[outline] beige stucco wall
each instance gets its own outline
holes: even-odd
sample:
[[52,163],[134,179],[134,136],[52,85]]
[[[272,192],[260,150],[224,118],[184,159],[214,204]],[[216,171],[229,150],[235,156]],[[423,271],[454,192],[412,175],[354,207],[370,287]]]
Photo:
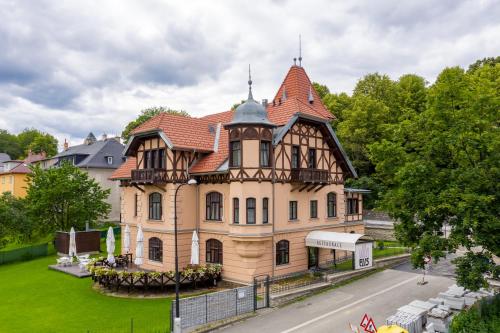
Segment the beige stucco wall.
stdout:
[[[344,223],[344,194],[342,185],[329,185],[315,193],[291,191],[292,185],[279,183],[274,185],[275,199],[275,217],[273,221],[273,185],[268,182],[233,182],[229,184],[201,184],[197,186],[183,186],[179,193],[178,204],[179,240],[179,256],[181,269],[190,263],[191,251],[191,239],[193,230],[198,230],[200,241],[200,263],[204,264],[206,260],[206,240],[213,238],[223,242],[223,275],[226,280],[247,283],[251,282],[254,276],[267,274],[277,276],[307,270],[308,260],[305,238],[310,231],[319,230],[363,233],[363,223]],[[122,187],[122,223],[131,226],[131,249],[135,252],[136,225],[141,224],[144,232],[144,269],[163,270],[174,270],[173,203],[176,184],[166,184],[164,193],[154,186],[144,186],[144,193],[132,187]],[[212,191],[217,191],[223,195],[223,212],[222,221],[207,221],[205,214],[205,195]],[[160,221],[148,220],[148,196],[154,192],[161,192],[163,201],[163,215]],[[275,256],[275,244],[282,239],[290,241],[290,264],[273,267]],[[163,262],[159,263],[148,260],[148,240],[152,237],[159,237],[163,242]],[[337,192],[337,218],[326,218],[326,194],[331,191]],[[246,225],[245,203],[248,197],[256,198],[256,225]],[[298,209],[298,220],[288,221],[288,200],[297,200],[299,204]],[[240,221],[238,225],[233,224],[232,211],[232,200],[235,196],[240,199]],[[262,200],[265,197],[269,198],[269,224],[262,224]],[[309,200],[318,200],[318,219],[309,218]],[[330,250],[319,249],[320,264],[334,257]],[[134,216],[134,194],[139,195],[137,216]],[[337,251],[337,257],[343,256],[343,252]]]
[[120,221],[120,191],[119,182],[113,181],[109,179],[114,171],[114,169],[94,168],[83,168],[82,170],[88,173],[88,175],[97,181],[103,189],[110,189],[110,193],[108,199],[106,200],[111,206],[111,210],[108,216],[109,221]]

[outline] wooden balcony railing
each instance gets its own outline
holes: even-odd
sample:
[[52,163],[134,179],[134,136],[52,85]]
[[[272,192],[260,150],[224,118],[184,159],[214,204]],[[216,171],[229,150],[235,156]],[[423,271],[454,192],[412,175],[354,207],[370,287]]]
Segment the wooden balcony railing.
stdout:
[[291,182],[314,183],[329,183],[329,174],[328,170],[324,170],[304,168],[300,168],[296,169],[291,169]]
[[131,182],[138,184],[161,184],[166,183],[166,169],[138,169],[136,170],[132,170],[131,177]]

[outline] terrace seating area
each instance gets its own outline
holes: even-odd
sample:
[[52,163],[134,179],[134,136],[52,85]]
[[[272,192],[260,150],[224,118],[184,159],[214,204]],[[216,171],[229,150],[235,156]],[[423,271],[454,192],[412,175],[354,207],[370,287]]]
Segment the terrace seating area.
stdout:
[[[110,290],[117,291],[121,288],[129,292],[138,290],[143,291],[157,291],[162,292],[171,287],[175,287],[175,274],[173,271],[163,272],[158,272],[139,270],[136,266],[129,270],[128,268],[118,269],[102,265],[95,263],[98,265],[90,266],[89,270],[93,280],[101,286]],[[221,279],[222,266],[217,264],[204,266],[202,265],[191,265],[180,272],[180,284],[185,286],[188,285],[195,289],[201,287],[215,287]]]

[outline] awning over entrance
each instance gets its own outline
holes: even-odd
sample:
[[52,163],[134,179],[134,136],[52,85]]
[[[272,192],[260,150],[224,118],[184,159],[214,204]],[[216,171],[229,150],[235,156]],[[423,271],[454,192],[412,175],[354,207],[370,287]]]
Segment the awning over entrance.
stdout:
[[364,239],[371,240],[370,238],[365,236],[362,234],[347,233],[343,233],[324,231],[311,231],[306,237],[306,246],[315,247],[334,249],[350,251],[354,252],[356,247],[356,243],[360,240]]

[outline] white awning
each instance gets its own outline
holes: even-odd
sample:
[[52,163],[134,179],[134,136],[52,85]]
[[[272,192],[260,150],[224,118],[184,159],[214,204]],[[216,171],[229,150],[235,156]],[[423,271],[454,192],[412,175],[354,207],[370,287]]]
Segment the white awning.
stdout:
[[324,231],[311,231],[306,237],[306,246],[315,247],[334,249],[350,251],[354,252],[356,243],[360,238],[364,236],[363,234],[347,233],[343,233]]

